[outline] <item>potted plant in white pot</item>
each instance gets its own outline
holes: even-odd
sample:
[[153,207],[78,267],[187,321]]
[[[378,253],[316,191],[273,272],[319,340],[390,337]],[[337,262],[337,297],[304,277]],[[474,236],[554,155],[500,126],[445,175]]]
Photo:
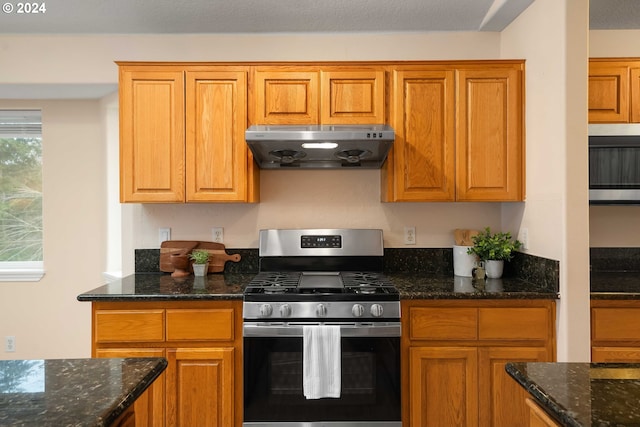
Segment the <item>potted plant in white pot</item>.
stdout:
[[193,262],[193,271],[195,276],[204,276],[208,273],[209,259],[209,252],[201,249],[197,249],[192,251],[189,257]]
[[513,257],[515,251],[519,249],[523,244],[517,240],[514,240],[509,232],[504,233],[502,232],[492,233],[490,227],[486,227],[483,231],[472,237],[473,246],[468,249],[468,253],[477,255],[480,260],[484,261],[487,278],[501,278],[504,266],[504,261],[510,261]]

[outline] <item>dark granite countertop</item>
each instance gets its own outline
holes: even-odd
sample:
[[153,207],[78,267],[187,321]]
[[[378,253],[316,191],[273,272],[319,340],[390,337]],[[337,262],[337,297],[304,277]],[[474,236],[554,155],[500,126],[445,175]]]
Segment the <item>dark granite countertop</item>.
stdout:
[[608,272],[601,272],[597,271],[590,274],[591,290],[591,299],[640,299],[640,272],[634,271]]
[[443,275],[409,274],[394,274],[390,277],[400,293],[402,299],[559,299],[558,292],[545,286],[535,284],[511,277],[504,277],[500,279],[487,279],[483,281],[476,281],[469,277]]
[[182,278],[172,278],[170,273],[138,273],[123,278],[81,294],[76,298],[80,301],[158,301],[185,300],[219,300],[242,299],[243,288],[256,274],[209,274],[204,277],[196,277],[192,275]]
[[618,363],[600,364],[578,363],[507,363],[506,372],[513,377],[546,412],[563,426],[608,426],[627,427],[640,425],[640,364],[622,364]]
[[0,426],[72,426],[76,427],[93,426],[108,426],[130,406],[166,368],[168,362],[163,358],[134,358],[129,359],[69,359],[47,360],[8,360],[0,361],[0,370],[2,377],[0,384]]
[[[210,274],[203,278],[187,277],[174,280],[169,273],[137,273],[81,294],[76,298],[80,301],[134,301],[189,300],[218,300],[241,299],[244,287],[256,274]],[[558,299],[557,291],[514,278],[490,279],[478,283],[470,278],[449,275],[407,274],[392,273],[388,275],[399,291],[401,299]]]

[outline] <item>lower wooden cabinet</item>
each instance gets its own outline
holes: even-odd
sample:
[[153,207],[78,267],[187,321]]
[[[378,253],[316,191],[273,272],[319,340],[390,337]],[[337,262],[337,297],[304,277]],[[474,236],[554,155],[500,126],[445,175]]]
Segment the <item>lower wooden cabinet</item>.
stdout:
[[525,425],[531,427],[560,427],[560,425],[553,420],[549,415],[532,400],[530,398],[526,398],[525,402],[528,409],[528,413],[529,423]]
[[234,402],[233,396],[234,384],[234,371],[233,367],[234,355],[234,348],[178,348],[167,350],[167,358],[169,363],[166,380],[167,426],[233,426]]
[[525,404],[526,392],[506,372],[504,367],[507,362],[555,361],[555,300],[511,300],[507,301],[485,300],[408,300],[402,302],[402,317],[403,327],[402,342],[403,360],[409,360],[402,365],[403,390],[403,425],[412,427],[443,426],[502,426],[507,427],[528,425],[529,412]]
[[134,404],[136,427],[179,427],[202,426],[221,427],[242,426],[242,301],[181,301],[177,302],[94,302],[92,306],[92,357],[165,357],[168,361],[167,369]]
[[136,419],[135,412],[134,408],[130,407],[117,418],[111,425],[111,427],[136,427]]
[[634,300],[591,300],[591,361],[595,363],[612,363],[616,362],[627,363],[640,363],[640,301]]

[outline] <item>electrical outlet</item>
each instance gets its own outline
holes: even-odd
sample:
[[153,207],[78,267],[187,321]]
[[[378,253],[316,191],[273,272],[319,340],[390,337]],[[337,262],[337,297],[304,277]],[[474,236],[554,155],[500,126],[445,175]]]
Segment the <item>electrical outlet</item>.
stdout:
[[159,238],[159,242],[160,244],[165,241],[171,240],[171,228],[159,228],[159,235],[158,233]]
[[5,352],[15,352],[16,350],[16,341],[15,336],[6,336],[5,339]]
[[222,243],[224,243],[224,232],[222,227],[213,227],[212,230],[213,242]]
[[416,235],[415,226],[405,226],[404,229],[404,243],[407,245],[415,245],[416,243]]
[[517,240],[519,240],[522,244],[521,248],[525,250],[529,249],[529,243],[528,228],[521,228]]

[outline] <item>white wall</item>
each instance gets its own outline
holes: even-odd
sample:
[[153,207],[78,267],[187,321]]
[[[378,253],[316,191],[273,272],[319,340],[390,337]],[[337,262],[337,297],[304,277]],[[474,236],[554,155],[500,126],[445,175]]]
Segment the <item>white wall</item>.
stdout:
[[86,357],[90,355],[90,305],[76,301],[77,295],[102,282],[105,254],[106,222],[104,142],[101,132],[101,117],[99,101],[0,101],[0,108],[41,108],[43,121],[43,211],[45,275],[41,281],[33,283],[0,283],[0,337],[15,335],[17,349],[15,353],[0,352],[0,359],[23,358],[39,358]]
[[[634,231],[640,230],[640,206],[592,206],[590,210],[590,241],[592,247],[640,247],[640,233]],[[636,42],[640,39],[640,30],[596,30],[590,31],[589,48],[590,57],[640,57],[640,43]]]
[[531,253],[544,254],[551,258],[560,260],[560,299],[558,305],[558,361],[588,361],[590,357],[589,300],[589,250],[587,143],[587,116],[588,0],[537,0],[514,23],[503,32],[502,53],[507,56],[522,56],[527,58],[527,114],[527,175],[528,195],[525,207],[505,205],[503,211],[504,223],[522,216],[521,225],[529,229]]

